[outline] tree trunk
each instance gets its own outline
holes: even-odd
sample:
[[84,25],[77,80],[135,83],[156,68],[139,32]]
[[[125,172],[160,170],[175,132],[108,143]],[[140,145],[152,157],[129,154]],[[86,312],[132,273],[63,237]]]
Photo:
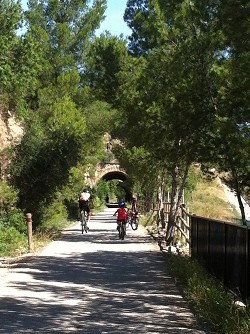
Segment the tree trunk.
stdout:
[[178,183],[179,169],[177,165],[176,165],[173,172],[172,177],[172,181],[171,200],[170,211],[169,218],[166,235],[166,244],[169,245],[173,240],[175,229],[175,225],[177,214],[178,191]]
[[171,202],[169,220],[167,228],[166,237],[166,245],[170,245],[173,240],[176,226],[176,222],[180,205],[181,203],[182,196],[189,170],[190,165],[189,162],[186,166],[182,179],[181,184],[179,189],[178,191],[179,175],[179,169],[177,165],[175,168],[173,174],[172,183]]
[[247,226],[247,224],[245,212],[244,206],[242,200],[241,191],[237,174],[237,173],[233,168],[232,173],[234,186],[236,194],[238,200],[239,206],[241,213],[241,214],[243,225]]

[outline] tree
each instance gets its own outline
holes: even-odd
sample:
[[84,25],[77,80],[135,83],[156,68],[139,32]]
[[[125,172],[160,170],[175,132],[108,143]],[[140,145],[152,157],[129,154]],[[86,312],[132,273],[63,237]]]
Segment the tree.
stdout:
[[88,56],[87,64],[83,79],[91,87],[93,95],[98,99],[109,103],[115,107],[117,100],[117,90],[119,86],[119,82],[117,76],[126,61],[128,54],[125,40],[121,37],[113,36],[107,32],[99,37],[96,37],[91,44]]
[[65,1],[53,0],[42,1],[36,0],[30,0],[28,4],[29,9],[25,13],[27,24],[27,30],[26,34],[35,40],[39,41],[39,48],[36,50],[41,53],[42,57],[43,71],[40,78],[43,87],[50,84],[63,72],[77,69],[79,73],[84,70],[85,66],[86,56],[90,41],[94,34],[95,29],[99,27],[101,21],[106,7],[106,0],[97,0],[93,1],[92,8],[88,7],[88,0]]
[[21,28],[23,17],[20,1],[6,1],[8,0],[0,2],[0,24],[1,28],[0,37],[0,75],[1,79],[0,86],[0,92],[2,103],[6,109],[12,109],[16,111],[22,108],[26,96],[32,96],[37,86],[36,76],[39,69],[39,62],[35,53],[34,45],[33,41],[22,36],[16,32]]
[[[131,117],[136,120],[137,135],[136,143],[144,141],[143,146],[153,154],[156,161],[161,161],[167,174],[172,176],[171,211],[169,225],[169,231],[171,231],[176,219],[189,168],[193,162],[203,160],[206,154],[207,140],[213,131],[215,118],[217,111],[215,102],[216,96],[216,73],[213,69],[216,51],[221,42],[220,37],[214,37],[214,25],[216,21],[217,6],[212,1],[208,4],[203,1],[195,4],[187,1],[155,1],[132,1],[128,2],[130,22],[139,36],[134,42],[131,38],[130,49],[140,51],[134,53],[144,55],[147,64],[136,80],[136,91],[135,98],[132,111],[125,106],[129,125],[132,126]],[[157,17],[157,21],[149,25],[150,20],[144,21],[147,15],[152,19]],[[161,37],[152,40],[153,35]],[[137,26],[139,17],[141,24]],[[149,41],[153,41],[150,45]]]
[[248,1],[242,0],[237,1],[220,1],[218,16],[217,29],[220,29],[224,37],[220,52],[215,66],[220,84],[217,101],[218,107],[218,116],[214,133],[214,140],[213,145],[216,147],[217,155],[212,157],[211,161],[217,163],[220,169],[230,175],[226,180],[232,190],[234,190],[238,200],[241,211],[243,225],[246,224],[246,219],[242,200],[242,196],[246,197],[249,187],[249,133],[250,113],[249,104],[250,100],[249,87],[249,77],[247,73],[247,67],[250,60],[249,43],[249,28],[247,11],[249,6]]
[[166,29],[163,28],[162,23],[164,18],[160,9],[158,2],[154,0],[129,0],[124,14],[124,19],[133,33],[129,37],[130,42],[128,46],[129,46],[129,51],[135,56],[147,55],[153,49],[157,47],[165,42],[167,38]]

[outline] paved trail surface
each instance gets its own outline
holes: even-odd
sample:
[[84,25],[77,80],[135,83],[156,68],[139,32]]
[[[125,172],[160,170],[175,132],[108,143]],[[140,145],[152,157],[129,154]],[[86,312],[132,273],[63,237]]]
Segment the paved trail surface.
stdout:
[[206,333],[199,328],[187,304],[181,296],[172,279],[167,272],[163,255],[159,252],[158,248],[141,227],[136,231],[128,229],[126,238],[122,241],[118,239],[115,219],[112,215],[115,209],[108,209],[93,217],[90,223],[90,233],[81,235],[79,222],[64,232],[61,239],[53,242],[39,254],[9,267],[0,269],[1,286],[0,291],[0,333],[56,333],[131,334],[163,333],[180,334],[184,333],[203,334]]

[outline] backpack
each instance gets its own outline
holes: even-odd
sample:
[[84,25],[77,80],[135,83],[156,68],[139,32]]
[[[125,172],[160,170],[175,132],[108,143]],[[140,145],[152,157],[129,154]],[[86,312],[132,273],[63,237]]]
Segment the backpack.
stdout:
[[89,202],[85,200],[84,200],[83,196],[80,196],[79,198],[79,202],[81,205],[85,205]]

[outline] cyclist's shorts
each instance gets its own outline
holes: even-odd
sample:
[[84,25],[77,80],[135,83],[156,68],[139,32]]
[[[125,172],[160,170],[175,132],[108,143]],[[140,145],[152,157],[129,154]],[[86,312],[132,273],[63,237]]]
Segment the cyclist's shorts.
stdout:
[[117,224],[126,224],[128,222],[125,220],[117,220]]
[[90,210],[89,206],[82,206],[81,208],[80,206],[80,211],[86,211],[88,214],[90,211]]

